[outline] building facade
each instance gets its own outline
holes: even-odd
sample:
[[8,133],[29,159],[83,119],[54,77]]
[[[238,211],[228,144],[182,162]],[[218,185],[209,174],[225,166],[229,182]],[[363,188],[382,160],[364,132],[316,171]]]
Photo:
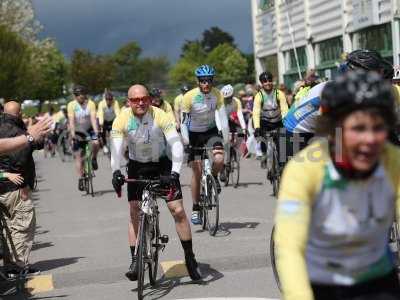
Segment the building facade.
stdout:
[[400,16],[400,0],[252,0],[252,10],[253,34],[256,75],[267,69],[273,72],[279,82],[283,82],[289,87],[302,76],[304,75],[307,69],[315,68],[320,76],[330,79],[336,74],[338,65],[342,60],[345,54],[360,48],[377,50],[386,58],[396,65],[400,64],[400,32],[399,28]]

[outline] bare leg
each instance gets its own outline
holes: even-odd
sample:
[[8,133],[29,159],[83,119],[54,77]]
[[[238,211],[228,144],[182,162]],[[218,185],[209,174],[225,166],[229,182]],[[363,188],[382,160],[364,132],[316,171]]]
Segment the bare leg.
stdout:
[[200,196],[200,190],[201,170],[201,161],[193,161],[191,164],[192,169],[193,173],[191,183],[191,189],[193,204],[198,204]]
[[81,154],[81,150],[75,152],[75,164],[77,172],[80,177],[83,177],[83,166],[82,164],[83,162]]
[[213,175],[215,176],[223,170],[224,164],[224,152],[220,150],[214,150],[213,153],[214,158],[213,162],[212,171]]
[[172,201],[167,204],[170,211],[175,221],[176,230],[179,237],[181,241],[187,241],[192,239],[191,231],[189,222],[186,215],[183,204],[183,200],[182,199],[180,200]]
[[138,201],[131,201],[129,202],[130,208],[130,216],[128,230],[128,241],[130,246],[135,246],[136,242],[137,232],[138,234],[139,216],[139,210]]

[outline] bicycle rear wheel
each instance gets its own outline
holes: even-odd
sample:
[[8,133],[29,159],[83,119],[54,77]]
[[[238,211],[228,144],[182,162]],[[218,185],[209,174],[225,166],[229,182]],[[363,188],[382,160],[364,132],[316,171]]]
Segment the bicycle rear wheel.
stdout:
[[147,241],[146,240],[147,237],[146,232],[148,230],[147,225],[146,216],[142,215],[140,223],[139,241],[138,250],[137,262],[138,266],[138,280],[137,286],[138,300],[142,300],[143,298],[145,268],[146,246]]
[[279,278],[279,276],[276,265],[276,251],[274,239],[275,227],[275,225],[272,229],[270,237],[270,257],[271,265],[273,272],[273,274],[278,288],[281,292],[281,284]]
[[232,148],[231,157],[231,181],[235,189],[236,188],[237,188],[239,184],[240,172],[240,155],[238,155],[237,151],[233,149]]
[[160,238],[159,221],[158,217],[154,217],[154,218],[151,231],[149,236],[150,256],[151,254],[149,265],[149,275],[150,285],[153,286],[155,285],[157,277],[158,265],[159,258],[160,242]]
[[205,198],[206,216],[207,229],[208,229],[210,235],[214,236],[218,230],[219,222],[219,198],[215,180],[212,175],[207,175],[206,181],[207,187],[207,194]]

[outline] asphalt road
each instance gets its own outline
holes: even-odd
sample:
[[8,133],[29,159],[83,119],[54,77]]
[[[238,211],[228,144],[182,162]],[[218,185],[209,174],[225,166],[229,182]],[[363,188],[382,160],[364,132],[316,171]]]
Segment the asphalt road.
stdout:
[[[87,196],[77,190],[77,179],[72,163],[62,163],[58,158],[44,159],[42,154],[38,153],[36,161],[39,176],[38,191],[34,194],[37,216],[37,227],[34,250],[31,256],[31,262],[42,271],[41,276],[34,284],[34,295],[29,299],[136,299],[136,283],[128,281],[124,275],[130,263],[130,256],[127,238],[128,205],[125,192],[122,199],[117,198],[111,187],[111,171],[108,159],[101,154],[99,158],[100,169],[94,178],[95,197]],[[154,288],[148,287],[145,291],[146,299],[154,299],[241,298],[279,299],[279,294],[274,281],[269,259],[269,237],[273,222],[273,215],[276,201],[271,195],[271,186],[265,183],[265,174],[255,159],[242,160],[241,181],[239,188],[228,187],[223,189],[220,198],[220,216],[221,228],[216,237],[212,237],[198,226],[192,226],[194,250],[203,271],[207,276],[202,284],[193,284],[182,267],[183,253],[174,228],[173,220],[164,204],[160,204],[161,216],[161,231],[171,238],[160,259],[161,263],[158,285]],[[191,203],[189,184],[191,172],[186,166],[181,176],[182,180],[186,212],[190,217]]]

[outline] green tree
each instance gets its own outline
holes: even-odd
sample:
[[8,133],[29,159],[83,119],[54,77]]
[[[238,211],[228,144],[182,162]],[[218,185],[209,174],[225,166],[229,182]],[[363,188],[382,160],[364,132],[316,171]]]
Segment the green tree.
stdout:
[[116,67],[114,59],[110,56],[104,55],[93,55],[90,51],[82,49],[78,49],[73,52],[71,63],[71,78],[74,83],[84,85],[90,94],[95,94],[103,92],[105,88],[110,88],[115,79],[116,71]]
[[142,51],[138,43],[134,42],[130,42],[118,49],[113,55],[113,59],[115,63],[116,67],[116,75],[114,79],[113,85],[118,89],[125,89],[129,87],[133,82],[139,82],[138,74],[138,70],[140,62],[140,55]]
[[0,25],[3,25],[10,29],[11,31],[16,33],[26,41],[31,42],[38,41],[38,35],[42,28],[40,22],[36,19],[34,10],[32,0],[0,0]]
[[165,86],[167,82],[168,73],[170,64],[166,57],[160,56],[162,57],[153,57],[140,59],[138,66],[137,73],[136,82],[137,82],[149,85],[156,85],[160,87]]
[[216,70],[217,74],[216,78],[219,83],[225,83],[223,84],[231,83],[231,84],[244,81],[247,74],[248,64],[246,59],[239,50],[228,44],[222,44],[217,47],[211,52],[209,54],[207,58],[207,63],[213,66]]
[[200,43],[190,43],[182,55],[181,59],[172,67],[169,73],[169,81],[172,86],[176,87],[184,83],[188,83],[192,84],[196,83],[196,79],[194,73],[195,69],[200,65],[205,63],[207,56]]
[[6,99],[20,98],[26,96],[27,92],[26,88],[29,78],[26,71],[29,67],[30,52],[28,46],[17,34],[12,32],[4,26],[0,26],[0,98],[2,97]]
[[36,46],[31,46],[30,73],[30,77],[31,77],[29,90],[32,98],[43,100],[50,99],[54,99],[63,95],[63,87],[67,84],[68,76],[68,65],[63,55],[56,46],[52,40],[47,39],[42,41]]
[[229,33],[222,30],[218,27],[211,27],[211,28],[204,31],[202,35],[201,45],[206,52],[210,52],[220,45],[223,44],[227,44],[233,47],[236,47],[234,43],[234,39],[232,35]]

